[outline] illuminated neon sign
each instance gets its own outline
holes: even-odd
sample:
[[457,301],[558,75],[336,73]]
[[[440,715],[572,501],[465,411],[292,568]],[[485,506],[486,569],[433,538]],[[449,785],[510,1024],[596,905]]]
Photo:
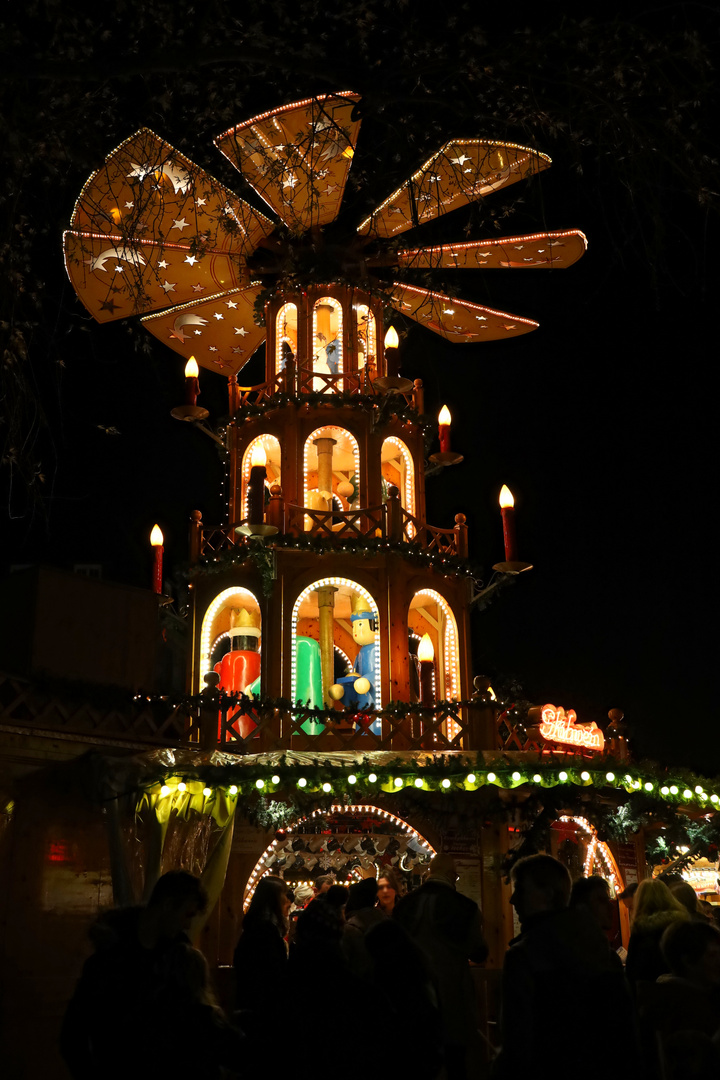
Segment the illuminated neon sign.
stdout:
[[539,728],[541,735],[549,741],[579,746],[589,750],[602,752],[604,748],[604,736],[602,730],[598,728],[594,721],[589,724],[581,725],[576,725],[577,715],[575,711],[570,708],[567,712],[562,708],[548,704],[543,707],[541,712],[542,722]]

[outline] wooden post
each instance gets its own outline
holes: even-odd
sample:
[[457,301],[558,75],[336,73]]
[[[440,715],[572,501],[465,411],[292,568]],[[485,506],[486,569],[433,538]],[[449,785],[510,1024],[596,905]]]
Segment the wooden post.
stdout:
[[267,508],[266,517],[267,524],[274,526],[282,533],[285,531],[285,505],[280,485],[274,483],[270,488],[270,500]]
[[296,368],[295,357],[290,357],[286,362],[283,374],[284,392],[290,396],[294,396],[296,391],[295,382]]
[[421,379],[414,379],[414,389],[413,391],[415,407],[418,413],[422,415],[424,412],[424,394],[423,383]]
[[393,485],[388,488],[388,499],[386,503],[386,538],[393,542],[400,542],[403,536],[402,519],[402,507],[399,496],[399,491],[397,487]]
[[218,689],[220,677],[216,671],[210,671],[204,677],[205,687],[201,693],[202,701],[200,707],[200,737],[201,745],[204,750],[214,750],[218,747],[219,713],[221,693]]
[[201,511],[196,510],[191,512],[191,519],[189,541],[189,561],[193,563],[197,562],[201,556],[202,538],[202,515]]
[[460,513],[455,515],[455,528],[454,526],[456,553],[460,558],[468,558],[468,529],[466,523],[466,516]]
[[333,707],[334,704],[328,693],[329,688],[334,682],[334,595],[337,590],[336,586],[323,586],[317,589],[319,612],[319,638],[321,661],[323,700],[327,707]]
[[330,496],[328,503],[327,510],[332,510],[333,454],[333,448],[338,441],[330,437],[322,437],[314,440],[317,452],[318,493],[329,492]]
[[230,422],[227,427],[226,434],[226,443],[228,451],[228,522],[233,523],[240,515],[236,515],[237,503],[239,494],[238,489],[238,481],[239,463],[237,447],[237,430],[234,418],[239,407],[240,393],[236,375],[231,375],[228,380],[229,408]]

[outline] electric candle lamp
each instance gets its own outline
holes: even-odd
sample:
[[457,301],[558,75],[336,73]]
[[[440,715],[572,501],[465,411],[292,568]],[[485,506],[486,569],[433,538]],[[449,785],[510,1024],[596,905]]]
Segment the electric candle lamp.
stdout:
[[153,585],[154,594],[161,595],[162,593],[163,541],[164,542],[163,534],[157,523],[153,528],[150,535],[150,543],[154,550]]
[[385,336],[384,343],[386,349],[391,348],[396,349],[399,344],[399,338],[397,332],[394,327],[391,326],[388,330]]
[[267,455],[262,443],[257,443],[252,450],[250,475],[248,482],[248,510],[250,522],[255,525],[264,523],[264,500],[266,473]]
[[188,406],[195,406],[197,402],[197,397],[199,393],[199,368],[194,356],[191,356],[186,365],[184,373],[185,377],[185,404]]
[[447,406],[443,405],[438,416],[440,451],[442,453],[449,453],[451,449],[450,442],[450,426],[452,418],[449,410]]
[[501,510],[505,552],[505,558],[507,562],[513,562],[517,560],[515,528],[514,511],[514,497],[507,486],[504,484],[501,490],[499,499]]
[[435,671],[434,656],[434,648],[430,636],[426,633],[422,637],[418,647],[420,703],[424,705],[431,705],[434,699],[434,675]]

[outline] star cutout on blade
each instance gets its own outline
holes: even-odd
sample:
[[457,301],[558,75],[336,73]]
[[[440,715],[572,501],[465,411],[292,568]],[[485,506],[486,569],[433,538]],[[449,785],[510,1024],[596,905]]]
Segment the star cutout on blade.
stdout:
[[200,284],[197,284],[192,286],[192,291],[196,293],[200,293],[204,291],[206,287]]
[[457,158],[451,160],[452,164],[456,164],[462,166],[466,162],[472,160],[463,153]]
[[169,283],[166,279],[162,286],[166,294],[171,292],[175,290],[175,284]]
[[134,202],[130,201],[131,202],[125,202],[125,208],[130,209],[134,208]]
[[169,339],[176,339],[182,343],[184,343],[186,339],[184,331],[181,327],[180,329],[171,329],[169,333]]
[[175,220],[172,227],[177,229],[181,232],[186,227],[188,227],[188,225],[183,216],[183,218]]
[[157,263],[158,267],[163,269],[167,268],[169,264],[163,259]]
[[121,273],[125,270],[124,269],[121,265],[117,265],[116,264],[115,269],[116,274],[117,272]]
[[287,187],[294,188],[298,182],[297,177],[291,174],[285,182],[284,180],[283,187]]
[[217,313],[214,313],[214,316],[218,321],[223,320],[224,316],[220,313],[215,312]]
[[206,205],[207,201],[206,199],[199,198],[197,199],[196,200],[196,205],[200,207]]
[[105,300],[101,305],[100,310],[105,310],[114,313],[114,312],[118,306],[114,301],[110,300]]
[[194,256],[190,255],[185,258],[184,262],[192,266],[199,260]]
[[226,306],[230,309],[236,309],[237,307],[237,303],[231,300],[226,302]]
[[235,335],[238,335],[242,337],[246,336],[249,332],[243,327],[238,328],[234,328]]

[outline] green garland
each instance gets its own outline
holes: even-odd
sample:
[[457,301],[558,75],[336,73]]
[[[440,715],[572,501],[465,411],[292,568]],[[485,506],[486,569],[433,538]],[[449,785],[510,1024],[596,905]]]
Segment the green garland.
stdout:
[[378,554],[391,553],[399,555],[407,562],[448,575],[471,578],[480,589],[483,570],[478,564],[458,556],[429,552],[418,545],[406,541],[394,542],[385,538],[356,536],[348,537],[297,536],[282,532],[263,542],[249,538],[218,554],[205,556],[195,563],[183,565],[176,572],[178,577],[189,581],[196,577],[225,573],[250,560],[254,562],[262,577],[265,596],[272,593],[272,550],[278,548],[289,548],[321,556],[328,553],[349,552],[369,559]]
[[402,423],[409,423],[427,433],[432,433],[437,426],[432,418],[425,414],[420,414],[413,404],[408,403],[402,395],[385,394],[381,395],[352,393],[348,391],[338,391],[331,394],[312,391],[306,394],[274,393],[271,398],[241,405],[233,418],[228,417],[218,422],[219,427],[242,424],[248,419],[260,417],[272,411],[289,406],[331,406],[335,410],[339,408],[349,408],[359,411],[371,411],[373,418],[372,427],[373,431],[391,422],[395,418]]

